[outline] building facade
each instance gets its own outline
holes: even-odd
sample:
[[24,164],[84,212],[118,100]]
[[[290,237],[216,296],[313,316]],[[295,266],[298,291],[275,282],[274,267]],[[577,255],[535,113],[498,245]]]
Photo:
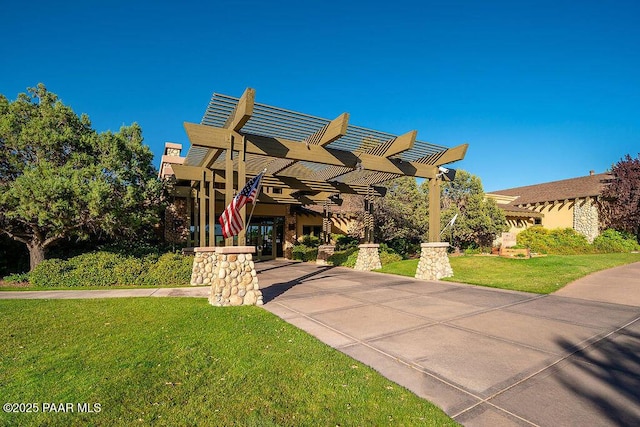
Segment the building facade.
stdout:
[[587,238],[590,243],[599,235],[601,228],[598,211],[599,198],[603,189],[612,178],[611,174],[605,173],[597,174],[592,170],[589,175],[580,177],[534,185],[508,189],[487,193],[487,197],[494,199],[499,207],[503,210],[510,228],[510,232],[516,234],[532,226],[541,226],[548,229],[563,228],[572,228]]

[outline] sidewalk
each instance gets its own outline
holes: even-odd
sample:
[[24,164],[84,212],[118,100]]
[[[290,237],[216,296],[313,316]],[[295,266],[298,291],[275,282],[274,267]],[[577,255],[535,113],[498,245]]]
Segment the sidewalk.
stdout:
[[[640,296],[639,263],[597,273],[572,284],[554,295],[538,295],[437,281],[422,281],[404,277],[355,271],[347,268],[318,266],[307,263],[275,261],[256,264],[265,303],[264,308],[313,335],[327,344],[372,367],[387,377],[439,406],[457,421],[468,426],[608,426],[640,426]],[[0,292],[0,298],[82,298],[172,296],[207,297],[208,287],[192,288],[79,291]]]

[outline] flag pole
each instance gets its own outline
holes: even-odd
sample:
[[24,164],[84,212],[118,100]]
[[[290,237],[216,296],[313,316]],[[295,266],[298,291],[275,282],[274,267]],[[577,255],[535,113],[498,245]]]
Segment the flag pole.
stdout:
[[267,170],[267,168],[264,168],[262,172],[263,175],[260,178],[260,180],[258,184],[258,190],[256,194],[256,196],[253,203],[252,209],[250,213],[249,218],[246,223],[245,226],[245,230],[246,230],[251,221],[255,207],[257,203],[257,200],[261,190],[262,180],[263,177]]

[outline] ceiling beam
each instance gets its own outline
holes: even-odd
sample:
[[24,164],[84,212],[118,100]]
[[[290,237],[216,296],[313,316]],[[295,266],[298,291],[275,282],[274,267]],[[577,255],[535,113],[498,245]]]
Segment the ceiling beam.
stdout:
[[224,150],[220,149],[214,150],[216,149],[211,149],[213,150],[209,150],[203,161],[201,166],[205,168],[210,168],[213,163],[217,160]]
[[[278,176],[267,176],[263,178],[263,185],[265,186],[295,190],[300,191],[319,191],[340,192],[348,194],[367,194],[368,185],[351,185],[339,182],[331,182],[307,180],[292,177]],[[212,175],[210,170],[202,167],[179,165],[175,165],[174,173],[177,180],[197,182],[201,181],[203,176],[203,171],[206,171],[206,180],[209,181]],[[382,196],[386,193],[385,187],[373,187],[375,195]],[[226,183],[226,179],[217,174],[216,175],[215,183]],[[250,178],[253,174],[247,174]]]
[[[399,159],[390,159],[366,153],[357,155],[351,152],[324,147],[317,145],[307,145],[299,142],[278,138],[267,137],[249,134],[245,134],[246,138],[246,153],[284,158],[295,160],[355,168],[360,164],[363,169],[374,171],[394,173],[425,178],[435,178],[437,172],[435,166],[411,162],[406,162]],[[184,126],[192,145],[221,149],[227,148],[232,132],[228,130],[190,123],[185,123]],[[235,140],[234,150],[240,150],[239,142],[241,139],[240,135]]]

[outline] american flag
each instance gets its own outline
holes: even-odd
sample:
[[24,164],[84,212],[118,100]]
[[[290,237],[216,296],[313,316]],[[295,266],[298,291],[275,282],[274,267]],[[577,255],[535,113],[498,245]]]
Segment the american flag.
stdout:
[[219,221],[222,227],[222,233],[224,238],[232,237],[238,234],[244,227],[244,225],[240,213],[240,209],[249,202],[254,202],[258,193],[261,180],[264,172],[262,172],[250,180],[249,180],[243,189],[238,193],[220,216]]

